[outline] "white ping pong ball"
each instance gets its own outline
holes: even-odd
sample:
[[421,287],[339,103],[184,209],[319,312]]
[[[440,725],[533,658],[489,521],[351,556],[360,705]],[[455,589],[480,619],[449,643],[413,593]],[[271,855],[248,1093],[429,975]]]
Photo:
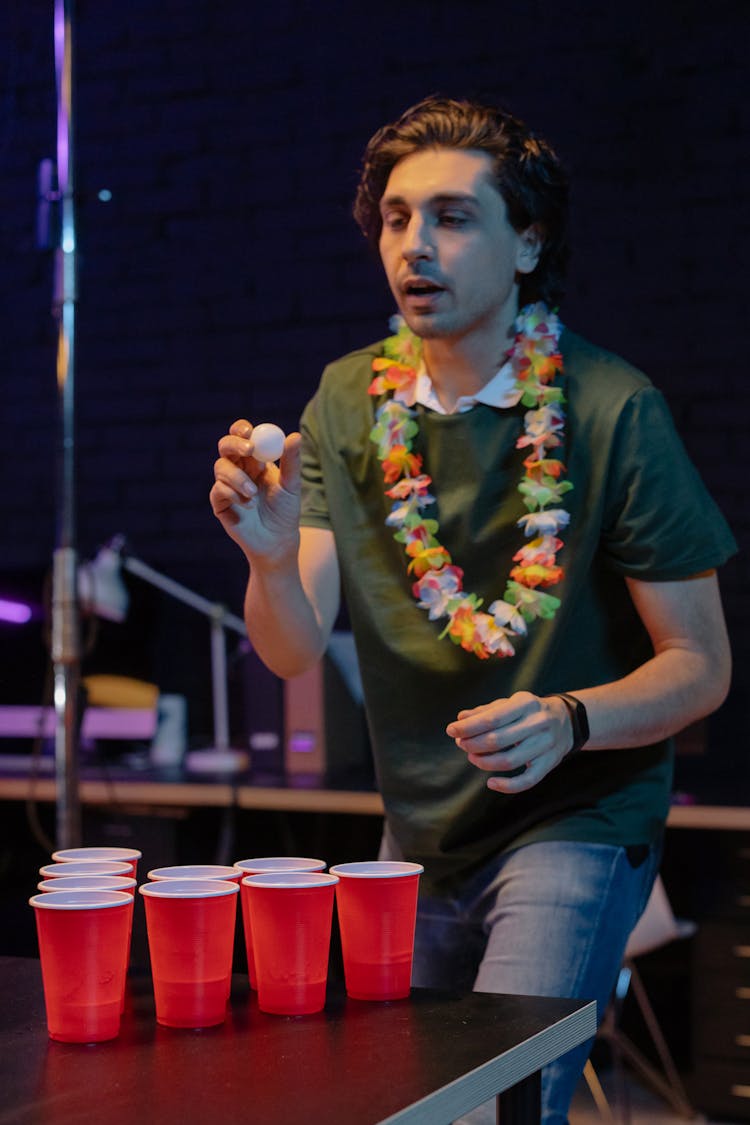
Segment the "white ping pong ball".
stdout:
[[251,436],[252,450],[252,456],[261,461],[277,461],[282,455],[285,439],[285,434],[279,427],[271,423],[262,423],[253,428]]

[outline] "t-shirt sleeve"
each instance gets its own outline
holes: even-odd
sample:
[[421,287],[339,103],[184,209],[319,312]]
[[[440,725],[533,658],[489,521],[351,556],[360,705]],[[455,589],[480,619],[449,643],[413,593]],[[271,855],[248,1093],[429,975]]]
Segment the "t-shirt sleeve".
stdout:
[[628,400],[618,419],[607,483],[602,535],[602,548],[611,565],[622,574],[646,580],[665,581],[682,579],[719,566],[735,553],[737,547],[730,529],[691,461],[675,428],[668,406],[661,393],[651,385],[635,392]]
[[331,524],[322,470],[319,445],[320,439],[318,412],[320,408],[319,393],[308,404],[303,412],[300,425],[302,437],[302,459],[301,464],[302,486],[300,526],[331,529]]

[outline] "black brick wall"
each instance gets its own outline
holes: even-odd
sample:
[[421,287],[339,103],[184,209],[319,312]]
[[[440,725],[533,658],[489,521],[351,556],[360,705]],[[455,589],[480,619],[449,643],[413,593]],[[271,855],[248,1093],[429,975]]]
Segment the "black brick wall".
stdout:
[[[668,396],[686,444],[740,540],[748,543],[748,506],[742,455],[747,450],[748,382],[745,343],[748,160],[747,49],[750,11],[744,2],[565,3],[417,0],[364,7],[341,0],[207,3],[199,0],[81,0],[76,11],[76,160],[81,271],[77,368],[79,547],[85,558],[114,532],[125,531],[136,555],[207,596],[225,598],[238,611],[245,577],[240,557],[211,519],[207,501],[216,439],[238,414],[293,428],[326,360],[382,334],[392,301],[348,213],[360,152],[372,130],[428,91],[475,95],[507,103],[553,141],[572,172],[574,256],[564,319],[574,328],[643,367]],[[51,0],[6,4],[0,14],[0,326],[2,343],[0,573],[43,572],[56,539],[54,328],[50,315],[51,259],[33,244],[37,161],[54,153],[55,103]],[[733,759],[748,668],[747,557],[742,555],[725,569],[723,583],[738,667],[733,698],[712,725],[713,762],[722,768]],[[112,203],[97,202],[99,188],[112,190]],[[199,629],[194,620],[181,627],[186,638]]]

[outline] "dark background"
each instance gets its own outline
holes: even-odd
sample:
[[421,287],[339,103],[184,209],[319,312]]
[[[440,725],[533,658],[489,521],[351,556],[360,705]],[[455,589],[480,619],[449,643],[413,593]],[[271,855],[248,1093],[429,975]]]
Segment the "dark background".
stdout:
[[[747,243],[748,117],[746,60],[750,14],[746,2],[614,4],[416,0],[363,7],[349,2],[238,2],[81,0],[75,17],[76,153],[80,271],[77,368],[78,546],[85,559],[117,531],[125,534],[133,554],[203,595],[240,612],[245,573],[242,558],[212,518],[207,502],[217,439],[238,415],[293,429],[326,361],[384,333],[392,299],[349,214],[361,150],[375,128],[427,93],[471,95],[506,104],[550,139],[571,171],[573,261],[563,319],[574,329],[641,366],[666,394],[687,447],[742,544],[747,542]],[[0,11],[0,419],[0,593],[26,592],[40,607],[57,531],[56,450],[58,435],[51,255],[35,246],[36,173],[39,160],[55,154],[55,96],[51,0],[15,0]],[[193,735],[208,730],[208,627],[201,616],[134,583],[133,613],[124,626],[84,626],[88,668],[130,672],[189,695]],[[719,782],[747,782],[743,707],[748,693],[748,561],[743,552],[723,570],[722,583],[736,659],[731,699],[707,727],[709,753],[683,761],[686,783],[708,790]],[[43,615],[25,629],[0,626],[0,703],[36,702],[45,661]]]

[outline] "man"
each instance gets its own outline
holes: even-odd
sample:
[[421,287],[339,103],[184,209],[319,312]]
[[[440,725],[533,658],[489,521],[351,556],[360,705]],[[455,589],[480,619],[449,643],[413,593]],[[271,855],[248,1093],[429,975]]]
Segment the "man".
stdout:
[[[671,781],[670,736],[720,705],[729,687],[730,657],[715,570],[734,550],[733,538],[686,457],[662,398],[643,374],[564,329],[556,316],[566,257],[566,179],[552,149],[508,112],[431,97],[373,136],[366,150],[354,214],[379,253],[403,322],[394,337],[333,362],[302,418],[302,435],[289,435],[279,468],[252,459],[252,426],[240,419],[220,441],[212,509],[251,563],[245,614],[251,639],[264,660],[281,677],[295,676],[322,655],[336,616],[342,586],[357,645],[378,780],[387,810],[382,855],[425,864],[415,950],[415,984],[475,986],[478,990],[597,998],[601,1013],[613,987],[627,937],[647,899],[656,870]],[[581,1049],[547,1070],[543,1080],[544,1121],[562,1122],[587,1053]]]

